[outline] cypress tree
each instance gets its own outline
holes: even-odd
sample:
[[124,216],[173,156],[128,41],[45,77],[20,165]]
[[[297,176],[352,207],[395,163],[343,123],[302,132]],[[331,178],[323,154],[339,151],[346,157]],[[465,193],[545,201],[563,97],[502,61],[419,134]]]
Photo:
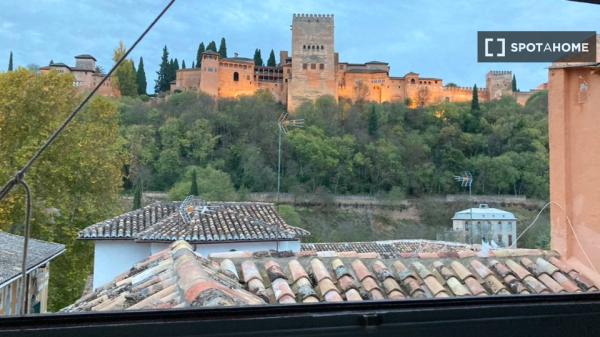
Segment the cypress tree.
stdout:
[[170,83],[169,79],[171,67],[169,63],[169,55],[168,50],[166,44],[163,49],[163,53],[159,70],[157,73],[157,77],[155,87],[155,92],[157,93],[167,91],[169,90]]
[[54,63],[55,62],[51,59],[49,63],[49,65],[53,65]]
[[[201,67],[201,63],[202,53],[206,52],[205,51],[205,46],[203,42],[201,42],[198,48],[197,54],[196,57],[196,67],[199,68]],[[191,67],[194,68],[194,66]]]
[[217,52],[217,49],[215,41],[211,41],[207,46],[206,48],[207,52],[209,50],[216,52]]
[[10,53],[8,67],[8,71],[13,71],[13,55],[12,50]]
[[512,82],[512,90],[513,92],[517,92],[518,91],[516,79],[516,77],[513,73]]
[[181,69],[186,69],[186,67],[185,60],[182,60],[181,67]]
[[197,68],[195,67],[195,63],[193,60],[192,63],[191,69]]
[[227,58],[227,50],[225,38],[223,37],[220,42],[220,46],[219,47],[218,52],[222,58]]
[[175,71],[180,69],[179,67],[179,63],[177,58],[175,58],[174,61],[174,69]]
[[369,135],[374,136],[377,134],[379,126],[378,116],[374,105],[373,105],[369,114],[368,119],[368,131]]
[[141,182],[138,178],[138,182],[135,184],[134,188],[133,205],[132,210],[134,210],[138,209],[142,207],[142,191]]
[[190,195],[197,196],[199,195],[198,187],[197,182],[197,178],[196,171],[195,168],[192,172],[192,175],[191,180],[192,178],[191,184]]
[[272,49],[269,56],[267,63],[267,66],[274,67],[276,66],[276,60],[274,50]]
[[254,55],[254,62],[256,66],[264,66],[264,64],[261,55],[261,51],[260,49],[256,49]]
[[137,78],[138,92],[139,95],[146,95],[147,93],[147,83],[144,66],[143,59],[141,56],[140,58],[136,75]]
[[473,88],[472,102],[471,107],[471,111],[475,111],[480,109],[478,98],[478,90],[476,85],[474,85]]

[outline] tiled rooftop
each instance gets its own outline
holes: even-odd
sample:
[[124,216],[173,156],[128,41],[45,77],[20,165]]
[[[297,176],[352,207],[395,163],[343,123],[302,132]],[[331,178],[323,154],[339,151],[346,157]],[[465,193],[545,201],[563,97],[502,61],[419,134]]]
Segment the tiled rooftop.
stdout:
[[493,251],[488,257],[479,257],[471,250],[459,250],[451,252],[427,253],[408,258],[383,259],[375,253],[342,252],[321,256],[315,252],[303,252],[297,255],[273,252],[257,253],[232,252],[213,254],[207,259],[197,256],[187,242],[177,241],[169,248],[150,257],[110,283],[83,297],[62,311],[95,311],[244,305],[386,300],[520,294],[543,294],[598,291],[595,284],[563,261],[553,252],[530,249],[509,249]]
[[395,258],[415,256],[415,254],[423,253],[442,252],[452,252],[460,250],[465,250],[474,249],[474,247],[466,244],[451,242],[435,241],[419,239],[417,240],[392,240],[378,241],[356,242],[341,242],[319,243],[301,243],[301,250],[304,252],[321,252],[321,255],[329,253],[347,252],[366,253],[376,253],[383,258]]
[[129,212],[111,219],[95,224],[86,228],[79,233],[79,239],[103,240],[128,239],[139,241],[168,241],[185,240],[192,243],[224,241],[250,241],[281,240],[293,240],[311,234],[305,230],[288,225],[278,214],[273,204],[267,203],[245,202],[222,202],[208,203],[191,211],[190,222],[186,223],[178,212],[180,202],[156,202],[141,209]]
[[[23,251],[23,245],[24,237],[0,231],[0,286],[14,278],[19,276],[21,272]],[[64,245],[34,239],[30,239],[28,245],[27,268],[29,270],[61,254],[65,249]]]

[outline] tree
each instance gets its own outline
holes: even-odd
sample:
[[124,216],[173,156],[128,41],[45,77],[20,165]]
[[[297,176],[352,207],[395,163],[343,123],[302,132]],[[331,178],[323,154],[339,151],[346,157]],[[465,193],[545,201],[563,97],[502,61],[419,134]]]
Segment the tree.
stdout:
[[137,183],[135,184],[134,188],[133,205],[132,210],[136,210],[142,207],[142,186],[141,179],[138,179]]
[[517,92],[518,91],[516,79],[516,77],[513,73],[512,82],[512,90],[513,92]]
[[174,200],[183,200],[191,190],[191,173],[197,171],[198,175],[197,183],[198,185],[199,194],[203,199],[211,201],[235,201],[237,198],[237,194],[233,185],[230,177],[227,173],[209,166],[204,168],[199,168],[191,166],[186,169],[186,173],[169,191],[169,197]]
[[55,62],[51,59],[49,63],[49,65],[53,65],[54,63]]
[[[203,42],[202,41],[199,45],[197,52],[196,59],[196,67],[199,68],[201,67],[202,53],[206,52],[205,51],[205,46]],[[193,65],[192,68],[194,68]]]
[[270,53],[269,58],[267,62],[267,66],[274,67],[276,66],[276,60],[274,50],[272,49]]
[[379,126],[379,120],[377,112],[374,104],[371,108],[368,118],[368,131],[369,135],[374,136],[377,134]]
[[157,73],[157,78],[155,81],[155,92],[158,93],[168,91],[170,88],[170,80],[171,66],[169,62],[169,55],[168,50],[166,44],[164,47],[159,70]]
[[206,50],[209,51],[209,50],[212,51],[217,52],[217,49],[215,41],[212,41],[207,45]]
[[[119,90],[122,96],[134,96],[138,94],[137,76],[133,65],[133,61],[128,60],[124,60],[115,71],[114,79],[113,83]],[[124,43],[120,40],[119,46],[115,49],[113,57],[113,61],[117,62],[125,55],[126,49]]]
[[227,58],[227,50],[225,38],[223,37],[220,42],[220,43],[219,47],[218,52],[222,58]]
[[195,168],[192,170],[191,181],[190,195],[197,196],[199,195],[197,180],[196,168],[195,170]]
[[[66,245],[66,254],[53,261],[53,268],[61,272],[51,274],[49,285],[49,310],[54,311],[64,307],[80,297],[87,278],[92,271],[93,251],[92,247],[77,240],[77,233],[85,227],[113,216],[120,211],[121,168],[124,160],[119,132],[117,104],[105,97],[95,97],[85,107],[83,111],[27,172],[26,180],[34,194],[32,214],[32,238],[62,243]],[[14,175],[14,170],[22,165],[64,120],[79,102],[80,97],[73,85],[74,77],[70,74],[54,72],[35,74],[22,68],[11,72],[0,74],[0,100],[2,140],[0,144],[0,181],[4,182]],[[0,202],[0,229],[21,234],[23,219],[24,195],[20,189],[16,189]]]
[[261,55],[261,51],[260,49],[256,49],[254,55],[254,62],[256,66],[264,66],[264,64]]
[[472,111],[476,111],[480,110],[479,102],[478,97],[478,90],[476,85],[473,86],[472,96],[471,109]]
[[8,67],[8,71],[13,71],[13,55],[12,51],[10,51]]
[[141,56],[140,58],[136,75],[137,79],[137,86],[138,94],[141,95],[146,95],[147,93],[147,83],[145,71],[144,66],[143,59]]
[[182,60],[181,67],[181,69],[186,69],[186,67],[185,60]]
[[196,68],[195,63],[193,60],[192,63],[191,69],[195,69]]

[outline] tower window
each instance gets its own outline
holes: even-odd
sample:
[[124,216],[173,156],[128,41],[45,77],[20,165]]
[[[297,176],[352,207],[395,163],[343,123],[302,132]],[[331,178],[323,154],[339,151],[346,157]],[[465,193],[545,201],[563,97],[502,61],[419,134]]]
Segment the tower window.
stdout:
[[303,49],[306,49],[306,45],[303,45]]
[[324,69],[324,64],[322,63],[320,64],[319,65],[319,69],[322,70]]
[[313,70],[316,69],[316,64],[312,63],[311,65],[311,69]]
[[302,67],[305,71],[306,70],[308,65],[305,63],[303,63]]
[[411,79],[411,84],[415,84],[415,79]]
[[235,82],[239,81],[239,74],[238,72],[234,72],[233,75],[233,81],[237,81]]
[[323,44],[322,46],[321,44],[320,49],[323,50],[324,48]]
[[314,50],[315,49],[315,45],[312,45],[312,49]]

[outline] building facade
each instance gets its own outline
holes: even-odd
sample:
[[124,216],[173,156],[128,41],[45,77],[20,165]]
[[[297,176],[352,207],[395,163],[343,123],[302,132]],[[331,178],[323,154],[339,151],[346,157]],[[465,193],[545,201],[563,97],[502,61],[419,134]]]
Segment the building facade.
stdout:
[[[453,85],[445,85],[441,78],[421,77],[418,73],[410,72],[400,77],[390,75],[390,66],[387,62],[375,61],[358,64],[341,62],[334,43],[334,15],[294,14],[292,21],[292,31],[291,58],[287,51],[280,51],[280,63],[274,67],[255,66],[252,59],[239,57],[223,58],[217,53],[209,50],[202,55],[202,62],[198,68],[178,70],[176,79],[171,85],[171,91],[200,91],[208,94],[216,99],[252,94],[261,89],[271,92],[276,100],[287,105],[288,111],[293,111],[304,102],[313,101],[320,96],[331,96],[337,100],[382,102],[405,102],[413,108],[444,102],[467,102],[472,99],[473,91],[472,87],[460,87]],[[486,76],[486,88],[479,88],[478,93],[479,102],[484,102],[507,95],[515,97],[521,105],[535,92],[512,92],[512,71],[490,71]]]
[[462,233],[466,242],[471,243],[481,243],[482,240],[492,243],[500,247],[507,247],[516,248],[517,228],[517,220],[513,213],[494,208],[490,208],[487,204],[480,204],[478,208],[472,208],[456,212],[452,219],[453,223],[453,231]]
[[120,274],[127,271],[132,265],[147,258],[166,248],[174,241],[183,239],[192,244],[195,252],[203,256],[215,253],[238,251],[254,252],[263,251],[273,251],[300,252],[300,237],[311,235],[308,231],[288,225],[278,214],[273,204],[251,202],[221,202],[201,204],[196,200],[185,202],[157,202],[142,208],[90,226],[80,232],[79,239],[90,240],[95,243],[93,286],[95,288],[104,284]]
[[549,145],[551,220],[551,248],[563,255],[574,265],[585,271],[587,275],[600,282],[600,217],[600,135],[596,127],[600,124],[599,108],[600,104],[600,36],[597,36],[597,44],[596,61],[588,63],[555,63],[549,68],[548,95],[549,127]]
[[[73,85],[81,92],[91,91],[105,76],[96,66],[96,59],[91,55],[83,54],[81,55],[75,56],[75,66],[69,66],[63,63],[53,63],[45,67],[40,68],[41,73],[45,73],[51,71],[55,71],[63,73],[71,73],[74,77],[74,81]],[[121,97],[118,88],[114,87],[110,78],[108,78],[99,89],[97,92],[98,95],[110,97]]]
[[[33,239],[29,239],[26,278],[27,292],[25,313],[43,313],[47,312],[48,286],[50,267],[50,261],[63,253],[65,249],[64,245]],[[21,275],[24,237],[0,231],[0,316],[21,314],[22,303],[20,299],[20,292],[23,282]]]

